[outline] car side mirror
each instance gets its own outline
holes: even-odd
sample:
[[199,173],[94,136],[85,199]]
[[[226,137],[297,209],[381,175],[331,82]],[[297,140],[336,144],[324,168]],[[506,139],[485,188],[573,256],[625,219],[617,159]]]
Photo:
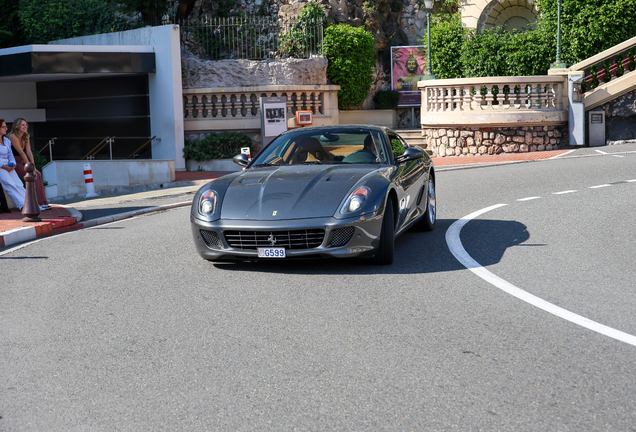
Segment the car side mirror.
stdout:
[[405,148],[405,152],[401,155],[395,158],[395,164],[400,164],[409,161],[420,159],[424,157],[424,155],[422,151],[413,147]]
[[247,167],[249,163],[249,160],[246,154],[239,154],[233,157],[233,162],[238,165],[243,167]]

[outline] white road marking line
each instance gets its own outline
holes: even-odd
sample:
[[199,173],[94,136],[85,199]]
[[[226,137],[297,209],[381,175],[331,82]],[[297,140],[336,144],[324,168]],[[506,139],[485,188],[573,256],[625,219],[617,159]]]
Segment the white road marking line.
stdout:
[[588,187],[591,189],[596,189],[600,188],[609,187],[612,185],[608,184],[601,184],[603,185],[599,185]]
[[633,182],[636,182],[636,179],[631,179],[633,180],[628,180],[625,182],[631,182],[629,183]]
[[551,193],[554,195],[559,195],[572,193],[579,192],[576,190],[565,190],[567,191],[563,191]]
[[[597,152],[603,155],[610,155],[612,154],[599,150],[594,150]],[[619,155],[613,155],[611,156],[616,157],[622,158],[625,156]]]
[[631,335],[596,322],[557,306],[531,294],[517,287],[487,270],[483,267],[468,254],[461,243],[460,236],[461,229],[471,220],[489,211],[505,206],[507,204],[498,204],[470,214],[454,222],[446,232],[446,241],[451,252],[459,262],[472,272],[487,282],[515,297],[549,313],[593,331],[631,345],[636,346],[636,336]]
[[559,158],[565,156],[574,152],[576,150],[571,150],[561,154],[557,155],[550,158],[548,159],[554,159]]
[[522,201],[520,202],[534,200],[536,199],[540,199],[542,197],[526,197],[528,198],[517,199],[517,201]]

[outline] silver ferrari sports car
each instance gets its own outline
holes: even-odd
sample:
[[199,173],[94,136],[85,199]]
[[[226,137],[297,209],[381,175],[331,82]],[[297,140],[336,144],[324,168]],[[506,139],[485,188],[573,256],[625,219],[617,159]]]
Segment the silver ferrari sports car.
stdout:
[[191,227],[196,248],[201,256],[209,261],[268,260],[281,260],[301,258],[346,257],[372,258],[377,264],[392,264],[394,255],[394,238],[412,227],[424,231],[433,230],[436,220],[435,173],[433,164],[427,153],[417,146],[410,146],[397,134],[389,128],[363,125],[337,125],[294,129],[280,135],[265,147],[250,161],[243,155],[236,155],[233,161],[245,169],[210,181],[196,193],[191,209]]

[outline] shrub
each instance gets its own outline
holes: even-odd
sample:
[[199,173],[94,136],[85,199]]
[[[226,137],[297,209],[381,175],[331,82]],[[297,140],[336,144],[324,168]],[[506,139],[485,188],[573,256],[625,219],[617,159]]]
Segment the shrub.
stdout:
[[0,8],[3,12],[3,19],[0,23],[0,48],[23,45],[23,37],[18,14],[18,3],[13,0],[0,0]]
[[315,50],[319,51],[323,48],[319,46],[322,35],[318,33],[320,28],[316,28],[321,22],[324,28],[326,22],[326,18],[324,12],[318,3],[310,2],[302,10],[294,24],[287,31],[280,33],[279,54],[283,56],[296,57],[304,57],[307,52]]
[[372,68],[375,64],[374,38],[371,33],[361,28],[356,28],[343,24],[328,27],[325,31],[324,44],[324,53],[328,60],[327,76],[332,82],[341,86],[338,96],[338,104],[340,109],[359,106],[366,98],[370,90],[372,82]]
[[47,164],[49,163],[48,159],[36,151],[32,151],[33,156],[36,168],[38,170],[41,172],[43,167]]
[[251,141],[249,137],[241,133],[224,132],[218,133],[211,133],[201,140],[190,140],[186,141],[183,151],[184,157],[187,160],[207,161],[208,160],[230,158],[241,153],[241,147],[251,147]]
[[[472,31],[462,27],[461,16],[460,12],[452,15],[448,15],[436,16],[432,19],[433,23],[431,27],[431,65],[433,74],[439,79],[443,79],[460,78],[464,76],[461,61],[461,56],[464,42]],[[427,46],[427,38],[425,35],[421,43]]]
[[399,92],[392,90],[380,90],[375,93],[373,100],[376,109],[396,109],[398,105],[399,99]]
[[43,44],[53,40],[103,33],[121,29],[124,21],[116,18],[114,10],[109,3],[103,0],[44,0],[38,1],[20,0],[17,14],[19,18],[25,43],[32,44]]
[[[460,14],[433,16],[431,29],[432,61],[433,73],[439,78],[453,78],[494,76],[545,75],[556,58],[557,0],[536,0],[541,14],[535,28],[522,31],[508,31],[501,27],[487,29],[481,32],[462,28]],[[562,52],[561,59],[568,65],[575,64],[623,41],[636,33],[636,2],[632,0],[563,0],[561,18]],[[421,42],[426,45],[426,36]]]
[[[632,0],[562,0],[561,21],[562,61],[569,65],[575,64],[628,39],[636,34],[636,2]],[[557,18],[557,0],[538,0],[537,5],[542,15],[540,23],[546,34],[550,36],[550,43],[553,47],[551,61],[555,60],[556,50]]]

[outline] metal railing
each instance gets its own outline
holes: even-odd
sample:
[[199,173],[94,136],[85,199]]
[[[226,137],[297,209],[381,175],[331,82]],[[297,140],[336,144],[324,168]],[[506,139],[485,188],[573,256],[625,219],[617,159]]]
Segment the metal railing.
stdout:
[[42,149],[40,149],[38,153],[40,153],[45,149],[48,147],[49,147],[49,162],[53,161],[52,148],[53,144],[54,146],[54,141],[58,138],[56,137],[52,137],[48,142]]
[[127,159],[135,158],[135,157],[139,156],[139,155],[143,149],[144,149],[157,137],[155,136],[154,136],[151,138],[143,144],[126,158]]
[[583,70],[585,75],[583,86],[583,92],[589,92],[601,85],[609,82],[626,74],[636,70],[636,36],[628,40],[579,63],[569,68],[571,70]]
[[176,21],[180,26],[182,46],[192,52],[204,58],[213,60],[228,59],[244,59],[257,60],[279,58],[308,58],[314,55],[322,55],[323,39],[323,28],[322,21],[318,20],[307,22],[292,18],[284,20],[267,17],[232,17],[228,18],[208,17],[203,17],[196,20]]
[[112,145],[114,141],[115,137],[105,137],[102,141],[90,150],[86,155],[81,158],[81,160],[93,160],[98,153],[107,145],[109,146],[110,160],[112,160]]

